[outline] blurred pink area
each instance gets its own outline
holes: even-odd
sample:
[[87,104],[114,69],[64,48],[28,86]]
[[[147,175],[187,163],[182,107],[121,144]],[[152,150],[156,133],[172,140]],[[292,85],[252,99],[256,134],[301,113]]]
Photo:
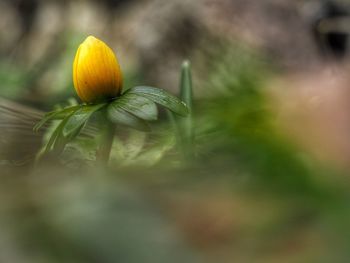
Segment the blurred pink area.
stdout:
[[310,152],[317,156],[320,160],[333,163],[347,169],[350,169],[350,94],[349,85],[350,81],[349,76],[349,65],[340,66],[338,65],[329,65],[300,73],[292,74],[282,77],[272,83],[268,93],[272,96],[272,104],[276,113],[276,120],[286,134],[297,141],[305,150]]

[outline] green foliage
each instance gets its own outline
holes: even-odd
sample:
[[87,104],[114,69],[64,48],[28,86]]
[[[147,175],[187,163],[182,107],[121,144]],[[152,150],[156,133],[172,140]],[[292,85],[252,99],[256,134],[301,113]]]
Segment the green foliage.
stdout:
[[132,94],[136,94],[147,98],[158,104],[159,104],[171,111],[181,116],[186,116],[188,113],[188,109],[184,102],[183,102],[176,97],[170,94],[164,90],[162,89],[152,87],[144,86],[137,86],[126,91],[126,93]]
[[100,104],[94,105],[85,105],[81,107],[73,113],[73,114],[68,120],[64,127],[63,131],[62,132],[65,137],[71,136],[75,134],[84,126],[87,121],[92,115],[95,112],[99,110],[105,106],[107,104],[101,103]]
[[162,89],[144,86],[139,86],[130,89],[123,93],[122,96],[116,99],[108,105],[107,109],[108,117],[112,122],[121,124],[142,130],[148,130],[147,121],[156,120],[158,115],[155,103],[159,104],[168,109],[180,115],[184,115],[188,114],[188,110],[185,104],[180,100]]
[[33,129],[36,133],[40,129],[48,122],[52,120],[59,120],[63,119],[68,115],[72,113],[73,113],[81,108],[81,105],[77,105],[75,106],[67,107],[63,109],[61,109],[55,110],[46,114],[45,115],[42,120],[35,125]]
[[152,121],[157,119],[158,112],[155,102],[178,114],[185,115],[189,112],[184,103],[174,96],[161,89],[143,86],[132,88],[125,92],[121,95],[108,103],[93,104],[85,105],[76,105],[57,110],[47,113],[41,121],[34,126],[34,131],[38,131],[42,127],[48,122],[54,120],[61,120],[53,132],[45,147],[44,153],[54,150],[62,151],[67,143],[76,138],[87,122],[91,118],[95,112],[101,112],[106,120],[116,124],[120,124],[126,126],[144,131],[149,131],[148,121]]
[[54,120],[60,120],[59,124],[55,128],[52,133],[44,148],[44,150],[40,152],[40,156],[54,150],[60,153],[64,148],[67,143],[77,137],[84,126],[86,122],[91,116],[95,112],[101,109],[106,104],[100,104],[96,105],[76,105],[56,110],[46,114],[40,122],[35,125],[34,131],[37,131],[41,128],[48,122]]
[[54,149],[61,148],[65,143],[68,138],[63,135],[63,130],[69,119],[74,113],[73,111],[72,113],[68,114],[59,124],[55,129],[52,134],[47,144],[46,145],[44,153],[48,153],[50,151]]
[[154,102],[153,102],[145,97],[142,97],[135,94],[129,93],[126,94],[120,98],[114,101],[109,107],[115,108],[119,107],[132,114],[139,118],[144,120],[151,121],[157,120],[158,114],[157,108]]
[[125,110],[117,104],[115,102],[114,104],[109,106],[107,110],[108,115],[108,119],[114,123],[119,124],[133,128],[143,131],[147,131],[150,129],[149,128],[145,120],[141,119],[135,115]]
[[200,158],[200,163],[210,162],[213,170],[216,174],[231,177],[234,182],[236,176],[244,175],[247,185],[267,190],[279,195],[293,195],[306,199],[316,205],[323,205],[331,199],[334,193],[331,185],[322,184],[319,178],[324,171],[310,168],[307,155],[301,151],[279,131],[274,122],[275,117],[266,98],[265,91],[266,81],[271,75],[273,71],[263,58],[246,49],[234,48],[228,48],[217,62],[211,65],[205,89],[212,89],[212,93],[218,93],[213,98],[200,100],[196,105],[196,124],[196,141]]
[[152,101],[144,97],[139,96],[134,94],[129,94],[127,93],[110,103],[107,109],[108,118],[113,122],[131,127],[142,130],[148,130],[148,127],[146,121],[156,120],[158,114],[156,106]]

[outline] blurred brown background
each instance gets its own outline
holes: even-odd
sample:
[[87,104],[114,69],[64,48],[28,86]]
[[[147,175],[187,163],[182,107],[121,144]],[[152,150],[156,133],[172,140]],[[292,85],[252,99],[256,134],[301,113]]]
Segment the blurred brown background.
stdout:
[[318,64],[320,59],[319,43],[315,43],[313,32],[319,18],[327,17],[326,1],[306,1],[268,0],[262,1],[246,0],[180,0],[168,1],[154,0],[124,1],[120,0],[88,1],[20,0],[8,1],[2,0],[0,8],[0,47],[1,61],[10,62],[2,67],[20,67],[31,72],[30,81],[25,83],[30,91],[23,89],[25,93],[32,92],[39,96],[28,95],[27,99],[41,101],[40,96],[47,96],[51,93],[62,94],[71,84],[70,68],[76,47],[86,36],[92,34],[106,41],[116,51],[126,75],[139,74],[151,85],[156,85],[174,90],[177,85],[179,65],[183,59],[190,59],[194,65],[196,78],[202,80],[203,68],[203,56],[209,64],[214,57],[208,57],[211,51],[219,48],[221,43],[240,42],[265,52],[273,62],[283,69],[301,70]]
[[[310,263],[349,262],[350,229],[349,224],[350,119],[349,62],[350,2],[345,0],[93,0],[0,0],[0,262],[20,263],[25,262],[157,263],[168,262]],[[94,35],[109,44],[117,54],[125,79],[124,88],[142,84],[164,88],[178,95],[180,65],[186,59],[191,60],[194,86],[194,126],[196,159],[184,161],[177,147],[172,129],[163,111],[151,134],[118,129],[112,155],[111,170],[97,170],[94,160],[94,143],[79,140],[68,147],[68,159],[32,170],[32,165],[46,132],[33,133],[32,127],[43,116],[43,112],[76,99],[72,81],[72,65],[77,46],[89,35]]]

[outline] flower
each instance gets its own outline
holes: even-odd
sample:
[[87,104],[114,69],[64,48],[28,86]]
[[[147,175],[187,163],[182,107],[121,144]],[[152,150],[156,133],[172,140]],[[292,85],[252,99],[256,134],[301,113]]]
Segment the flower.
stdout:
[[76,54],[73,65],[73,78],[75,90],[82,101],[89,103],[94,103],[104,101],[117,96],[120,94],[122,86],[122,75],[118,61],[112,50],[102,41],[90,35],[79,47]]

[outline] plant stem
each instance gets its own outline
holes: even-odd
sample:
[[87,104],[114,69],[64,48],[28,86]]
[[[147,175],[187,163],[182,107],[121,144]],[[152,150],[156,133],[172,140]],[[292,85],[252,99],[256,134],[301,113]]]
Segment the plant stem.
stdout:
[[100,147],[97,153],[97,161],[101,164],[105,166],[107,166],[110,158],[110,155],[113,143],[115,132],[115,127],[114,123],[113,123],[106,118],[105,117],[105,122],[104,124],[102,137]]

